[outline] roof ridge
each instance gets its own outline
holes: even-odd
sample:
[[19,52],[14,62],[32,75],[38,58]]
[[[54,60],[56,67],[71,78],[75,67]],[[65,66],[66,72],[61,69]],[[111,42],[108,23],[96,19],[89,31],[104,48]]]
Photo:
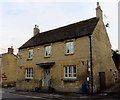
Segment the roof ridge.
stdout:
[[92,18],[81,20],[83,21],[80,21],[69,24],[56,28],[51,29],[47,31],[42,32],[39,34],[43,34],[50,31],[62,28],[72,25],[83,22],[93,19],[96,19],[94,18],[99,19],[98,17],[92,17]]
[[85,20],[83,20],[78,22],[67,25],[54,29],[43,32],[36,35],[29,39],[26,43],[22,45],[19,49],[31,47],[39,45],[43,45],[43,44],[55,42],[64,40],[69,39],[76,38],[92,34],[93,31],[99,19],[100,18],[95,17]]

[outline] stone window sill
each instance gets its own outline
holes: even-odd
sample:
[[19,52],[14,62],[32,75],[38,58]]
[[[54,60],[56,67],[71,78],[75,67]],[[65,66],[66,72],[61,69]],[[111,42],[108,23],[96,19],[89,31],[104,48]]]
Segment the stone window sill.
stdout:
[[32,59],[33,58],[28,58],[27,61],[31,61]]
[[43,58],[50,58],[50,56],[46,56]]
[[63,78],[62,80],[65,82],[74,82],[78,80],[75,78]]
[[65,56],[74,55],[74,53],[66,53]]

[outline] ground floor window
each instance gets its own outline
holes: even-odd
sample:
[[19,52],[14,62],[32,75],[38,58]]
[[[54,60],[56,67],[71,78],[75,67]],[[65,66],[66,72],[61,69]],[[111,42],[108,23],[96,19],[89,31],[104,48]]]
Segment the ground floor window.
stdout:
[[70,65],[72,66],[65,66],[64,69],[64,78],[76,78],[76,66],[74,65]]
[[33,79],[33,68],[26,68],[26,77],[24,78],[29,79]]

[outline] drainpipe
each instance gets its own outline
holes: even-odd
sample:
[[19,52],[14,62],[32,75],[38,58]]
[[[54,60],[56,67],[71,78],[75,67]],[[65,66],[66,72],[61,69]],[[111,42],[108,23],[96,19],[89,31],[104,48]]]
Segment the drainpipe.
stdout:
[[92,48],[91,35],[89,36],[90,46],[90,77],[89,75],[90,79],[90,92],[92,95],[93,91],[93,69],[92,56]]

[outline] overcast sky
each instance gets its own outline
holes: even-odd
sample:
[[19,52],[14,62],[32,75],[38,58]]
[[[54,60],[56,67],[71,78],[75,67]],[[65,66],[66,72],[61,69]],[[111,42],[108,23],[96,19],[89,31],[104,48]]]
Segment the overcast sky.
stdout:
[[15,55],[17,52],[17,48],[19,48],[21,46],[29,39],[33,36],[33,29],[35,24],[37,24],[39,26],[40,30],[40,32],[42,32],[60,27],[66,25],[74,23],[79,21],[88,19],[96,16],[96,12],[95,10],[97,1],[101,2],[100,3],[100,5],[103,11],[103,15],[105,24],[108,23],[110,27],[108,28],[107,29],[107,30],[110,40],[113,49],[118,49],[118,0],[43,0],[1,0],[0,3],[0,54],[6,52],[7,52],[7,48],[13,46],[15,50]]

